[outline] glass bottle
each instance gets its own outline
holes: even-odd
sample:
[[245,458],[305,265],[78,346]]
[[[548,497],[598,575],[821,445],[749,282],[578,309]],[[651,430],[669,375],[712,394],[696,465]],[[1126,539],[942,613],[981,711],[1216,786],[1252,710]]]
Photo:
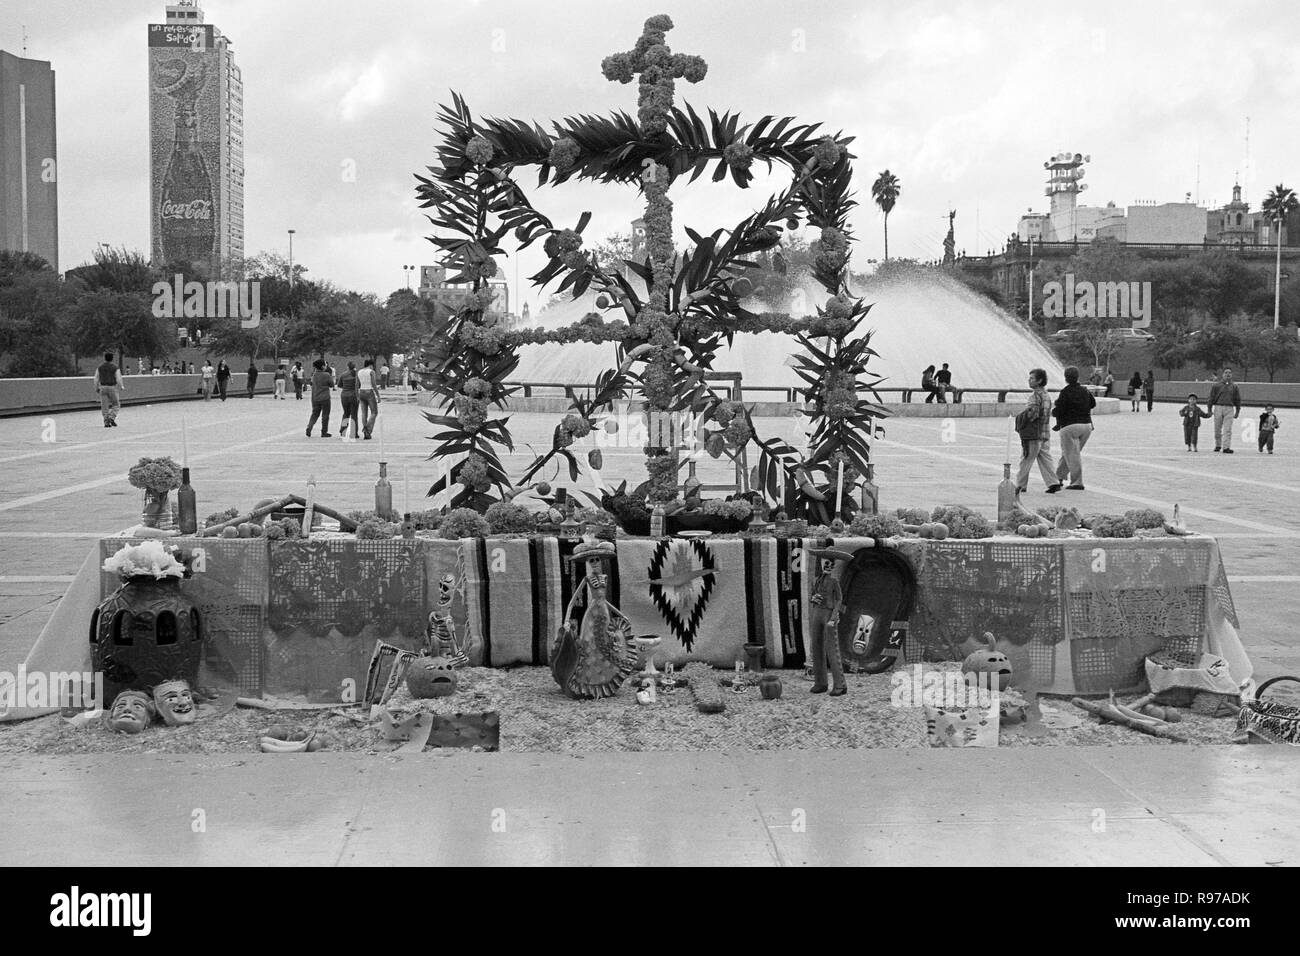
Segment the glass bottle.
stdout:
[[387,463],[382,461],[379,464],[379,477],[375,485],[375,509],[376,515],[385,520],[390,520],[393,515],[392,494],[392,486],[387,476]]
[[1015,512],[1016,506],[1016,488],[1010,472],[1011,467],[1010,463],[1004,463],[1004,477],[998,486],[998,517],[999,523],[1009,522]]
[[178,521],[180,533],[187,535],[196,534],[198,529],[197,524],[197,513],[195,492],[190,483],[190,471],[189,467],[182,467],[182,482],[177,492],[178,506]]

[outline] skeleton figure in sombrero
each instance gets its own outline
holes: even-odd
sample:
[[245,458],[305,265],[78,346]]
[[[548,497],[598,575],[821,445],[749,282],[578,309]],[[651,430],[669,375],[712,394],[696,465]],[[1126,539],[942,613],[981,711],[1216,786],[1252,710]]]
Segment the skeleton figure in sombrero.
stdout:
[[809,651],[814,674],[814,683],[810,693],[827,693],[827,666],[829,662],[833,686],[830,690],[830,696],[842,696],[847,692],[838,639],[838,623],[844,605],[840,579],[845,563],[852,560],[853,554],[834,548],[812,549],[808,554],[819,563],[812,590],[811,611],[809,618]]

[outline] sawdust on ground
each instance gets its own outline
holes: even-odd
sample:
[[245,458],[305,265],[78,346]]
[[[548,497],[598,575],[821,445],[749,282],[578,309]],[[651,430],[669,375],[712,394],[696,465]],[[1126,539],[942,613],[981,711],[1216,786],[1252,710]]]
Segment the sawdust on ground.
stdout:
[[[546,667],[522,667],[510,669],[472,668],[458,672],[460,685],[454,697],[414,701],[403,687],[392,699],[389,709],[410,711],[421,709],[444,715],[495,710],[500,714],[500,750],[518,752],[822,750],[865,748],[924,748],[928,746],[923,709],[891,705],[892,675],[849,674],[847,696],[811,695],[809,682],[797,671],[779,671],[785,689],[780,700],[763,700],[754,685],[739,693],[723,687],[727,708],[722,714],[700,714],[688,689],[659,693],[656,704],[637,705],[631,686],[602,701],[574,701],[562,695]],[[400,745],[386,740],[364,707],[269,712],[242,708],[202,718],[190,726],[168,728],[157,722],[138,736],[115,734],[99,721],[77,728],[59,714],[0,726],[0,754],[157,754],[258,752],[260,737],[275,724],[291,723],[320,734],[325,750],[388,753]],[[1174,746],[1178,744],[1112,724],[1100,724],[1065,700],[1044,698],[1044,712],[1057,711],[1083,718],[1081,725],[1068,728],[1003,726],[999,746]],[[1227,744],[1236,721],[1187,713],[1176,729],[1189,743]],[[958,665],[929,665],[945,671]]]

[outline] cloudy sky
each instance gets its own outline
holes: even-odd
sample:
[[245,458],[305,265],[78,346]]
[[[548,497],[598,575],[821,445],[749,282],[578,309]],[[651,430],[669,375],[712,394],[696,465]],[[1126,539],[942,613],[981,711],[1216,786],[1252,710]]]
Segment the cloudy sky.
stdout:
[[[477,113],[542,120],[580,112],[635,111],[635,87],[606,83],[598,68],[604,55],[631,47],[647,15],[667,11],[677,24],[667,39],[675,51],[703,55],[710,69],[700,85],[678,84],[678,96],[697,106],[737,110],[751,122],[766,113],[797,116],[856,137],[858,266],[883,254],[881,218],[868,197],[872,178],[887,167],[900,177],[904,192],[889,224],[892,256],[939,257],[949,207],[958,210],[956,244],[971,253],[999,248],[1026,208],[1045,209],[1043,160],[1063,149],[1092,154],[1087,202],[1177,201],[1190,192],[1205,205],[1227,202],[1236,175],[1254,206],[1274,182],[1299,183],[1300,19],[1286,0],[1225,4],[1201,0],[1050,3],[691,0],[542,2],[538,0],[208,0],[206,18],[232,39],[245,82],[246,250],[286,249],[286,229],[295,228],[295,259],[343,286],[384,294],[404,284],[402,264],[432,263],[427,224],[414,202],[412,173],[434,160],[436,107],[458,89]],[[148,249],[147,24],[165,20],[162,0],[4,0],[0,47],[18,54],[25,23],[30,57],[51,60],[57,73],[62,265],[66,268],[87,259],[98,242]],[[570,224],[587,208],[595,215],[588,237],[626,228],[639,208],[632,188],[567,185],[533,199],[558,222]],[[676,224],[707,230],[734,223],[777,185],[760,179],[747,192],[704,179],[691,187],[675,186]],[[540,260],[529,251],[519,268],[524,287]]]

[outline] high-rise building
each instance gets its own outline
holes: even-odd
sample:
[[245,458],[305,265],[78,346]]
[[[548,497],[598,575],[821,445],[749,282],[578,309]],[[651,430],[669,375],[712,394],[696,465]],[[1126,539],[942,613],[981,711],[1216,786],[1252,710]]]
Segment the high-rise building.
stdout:
[[58,264],[58,227],[55,74],[49,62],[24,58],[0,50],[0,249],[29,252],[42,256],[57,272]]
[[213,277],[237,278],[242,271],[244,227],[243,88],[240,68],[235,64],[231,40],[213,25],[206,24],[198,0],[179,0],[166,6],[166,23],[148,25],[151,159],[150,213],[152,258],[158,265],[191,262]]

